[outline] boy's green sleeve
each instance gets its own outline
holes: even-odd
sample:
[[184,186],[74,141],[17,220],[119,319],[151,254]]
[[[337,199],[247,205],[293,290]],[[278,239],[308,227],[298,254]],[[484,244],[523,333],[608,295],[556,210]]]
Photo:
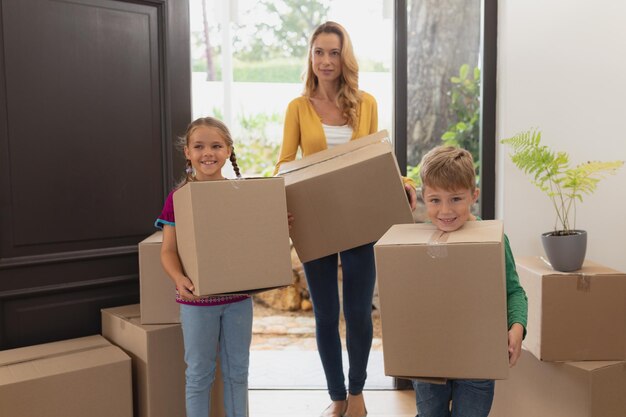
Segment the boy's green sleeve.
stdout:
[[514,323],[520,323],[524,328],[524,338],[526,334],[528,304],[526,294],[519,281],[514,258],[509,243],[508,237],[505,234],[504,238],[506,283],[507,297],[507,310],[508,326],[509,330]]

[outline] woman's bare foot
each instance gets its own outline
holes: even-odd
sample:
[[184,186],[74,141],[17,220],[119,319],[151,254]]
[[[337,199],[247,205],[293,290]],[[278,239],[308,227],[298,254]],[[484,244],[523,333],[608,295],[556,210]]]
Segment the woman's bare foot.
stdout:
[[346,400],[340,400],[338,401],[333,401],[322,413],[320,417],[343,417],[345,410],[346,412],[347,402]]
[[364,402],[363,393],[356,395],[349,394],[347,401],[347,406],[346,410],[344,414],[345,417],[367,417],[367,410]]

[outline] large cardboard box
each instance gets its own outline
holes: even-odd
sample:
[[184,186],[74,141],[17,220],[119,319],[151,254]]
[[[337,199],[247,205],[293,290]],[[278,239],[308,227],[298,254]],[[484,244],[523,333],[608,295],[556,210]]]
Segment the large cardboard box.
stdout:
[[527,336],[522,344],[539,359],[547,361],[596,360],[625,360],[626,346],[626,275],[591,261],[585,261],[581,270],[570,272],[559,272],[554,270],[539,257],[521,257],[516,260],[520,282],[527,292],[529,303]]
[[295,248],[301,261],[305,262],[376,241],[394,224],[413,223],[413,218],[396,160],[386,130],[322,151],[295,161],[282,164],[279,173],[285,180],[288,208],[295,218],[290,233]]
[[140,298],[141,324],[171,324],[180,322],[180,313],[179,304],[175,302],[176,289],[175,285],[164,270],[161,263],[160,255],[162,240],[162,232],[158,231],[140,242],[138,246],[139,258]]
[[254,179],[190,182],[174,193],[174,202],[178,251],[185,271],[194,284],[196,295],[243,293],[280,287],[292,284],[291,260],[284,180],[280,178],[252,178]]
[[459,378],[500,379],[508,377],[508,342],[505,273],[502,223],[496,221],[471,221],[458,230],[450,233],[441,232],[431,224],[395,225],[375,244],[375,251],[381,313],[385,375],[415,378]]
[[100,335],[86,337],[3,351],[0,352],[0,417],[133,417],[131,377],[131,360],[121,349],[112,345]]
[[[185,369],[182,330],[180,324],[158,325],[141,325],[139,304],[101,310],[103,336],[122,349],[132,358],[133,376],[133,389],[135,409],[135,417],[185,417]],[[211,411],[210,417],[224,417],[223,398],[223,383],[219,370],[212,389]]]
[[511,369],[509,380],[496,382],[495,395],[490,417],[626,417],[626,361],[591,361],[558,363],[540,361],[524,349],[517,365]]

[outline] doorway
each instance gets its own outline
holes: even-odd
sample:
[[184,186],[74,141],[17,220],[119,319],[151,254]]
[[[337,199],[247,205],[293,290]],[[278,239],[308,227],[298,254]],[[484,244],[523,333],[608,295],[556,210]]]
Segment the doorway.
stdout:
[[[309,36],[318,24],[327,20],[334,20],[345,26],[352,39],[360,68],[359,87],[377,97],[379,112],[379,129],[392,130],[392,76],[391,70],[393,43],[391,0],[367,0],[360,3],[358,10],[359,18],[355,18],[354,2],[347,1],[312,1],[308,0],[254,1],[190,0],[190,30],[192,65],[192,117],[212,116],[221,118],[231,130],[237,151],[238,163],[244,176],[272,176],[281,143],[284,115],[288,102],[302,94],[302,73],[305,68]],[[255,310],[250,375],[250,388],[271,388],[326,389],[326,384],[315,342],[315,326],[302,269],[294,252],[293,261],[295,287],[282,291],[278,290],[255,296]],[[394,389],[394,379],[384,376],[378,309],[373,312],[375,338],[370,357],[366,389]],[[342,328],[342,342],[345,349],[345,329]],[[231,177],[230,168],[226,163],[225,174]]]

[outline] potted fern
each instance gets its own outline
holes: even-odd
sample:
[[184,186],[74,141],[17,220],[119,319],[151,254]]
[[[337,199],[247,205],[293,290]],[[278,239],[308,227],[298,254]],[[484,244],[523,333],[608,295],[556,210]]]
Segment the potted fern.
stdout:
[[500,142],[511,147],[513,152],[510,156],[513,163],[525,173],[532,177],[532,183],[545,192],[552,202],[556,214],[554,230],[542,234],[542,243],[548,259],[555,270],[567,272],[576,270],[581,268],[585,257],[587,237],[586,231],[576,229],[576,202],[583,202],[583,195],[590,194],[595,190],[598,182],[608,174],[613,174],[625,163],[621,161],[606,162],[590,161],[582,163],[574,167],[570,167],[568,154],[564,152],[554,152],[546,146],[541,145],[541,132],[535,129],[522,132]]

